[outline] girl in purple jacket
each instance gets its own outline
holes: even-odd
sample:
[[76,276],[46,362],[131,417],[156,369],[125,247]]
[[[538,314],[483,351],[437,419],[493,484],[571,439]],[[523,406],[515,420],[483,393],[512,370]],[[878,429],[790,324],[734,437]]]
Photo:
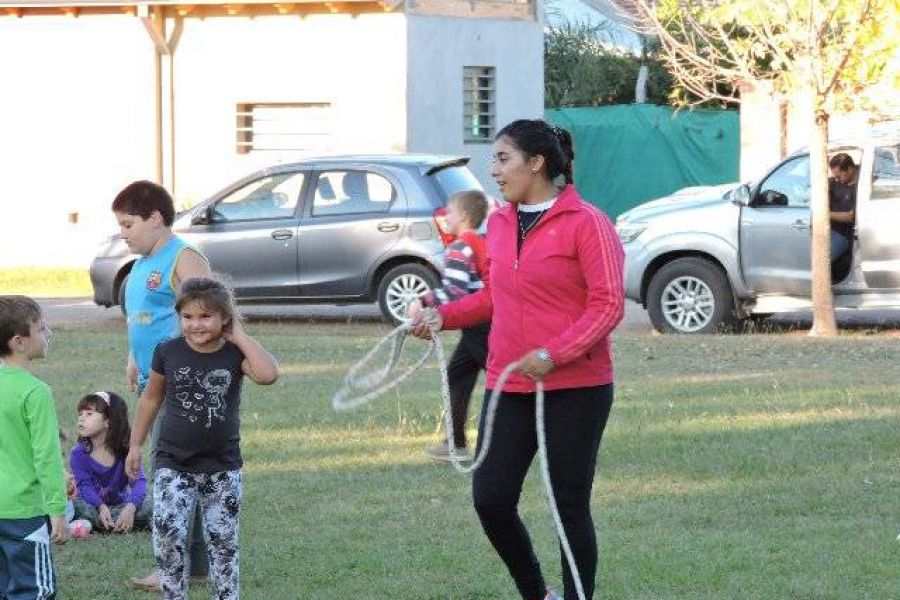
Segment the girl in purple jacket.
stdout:
[[74,502],[76,518],[90,521],[94,531],[127,532],[135,528],[148,528],[152,514],[146,492],[146,481],[143,469],[139,470],[137,478],[132,482],[126,476],[124,467],[130,436],[130,429],[127,405],[120,396],[112,392],[98,391],[89,394],[80,399],[77,406],[78,414],[78,443],[70,454],[70,466],[77,488],[77,496]]

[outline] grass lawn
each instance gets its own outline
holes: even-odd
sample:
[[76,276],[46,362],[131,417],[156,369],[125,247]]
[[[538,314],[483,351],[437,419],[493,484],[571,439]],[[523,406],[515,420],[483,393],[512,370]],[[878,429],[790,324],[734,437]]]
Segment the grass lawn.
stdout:
[[37,297],[72,297],[93,296],[93,291],[87,269],[36,267],[18,267],[16,268],[0,268],[0,293],[7,294],[22,294]]
[[[822,598],[896,598],[900,521],[900,459],[897,436],[900,421],[897,337],[853,335],[827,341],[809,340],[802,334],[696,337],[625,335],[616,338],[617,396],[601,453],[593,507],[602,550],[597,598],[645,599]],[[445,465],[430,462],[421,453],[434,439],[438,401],[437,371],[431,367],[367,407],[347,413],[333,413],[329,401],[346,369],[389,329],[372,325],[277,323],[250,323],[248,327],[281,361],[284,376],[269,389],[246,383],[243,401],[244,501],[241,529],[243,597],[249,600],[346,599],[446,600],[515,599],[514,586],[482,533],[470,504],[469,480]],[[37,364],[36,373],[53,385],[63,425],[73,430],[75,400],[90,389],[123,389],[124,333],[112,326],[92,331],[57,328],[50,359]],[[127,576],[145,573],[152,564],[149,536],[134,534],[73,541],[56,552],[62,589],[67,600],[115,600],[156,597],[125,590]],[[535,467],[525,485],[521,508],[550,583],[559,588],[558,548]],[[209,598],[197,586],[193,598]]]

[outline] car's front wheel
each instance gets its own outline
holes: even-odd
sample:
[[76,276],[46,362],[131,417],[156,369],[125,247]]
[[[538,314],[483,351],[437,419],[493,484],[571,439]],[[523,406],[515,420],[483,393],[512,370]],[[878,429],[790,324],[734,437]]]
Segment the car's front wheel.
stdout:
[[654,328],[663,333],[710,333],[732,325],[735,321],[732,291],[726,275],[718,265],[702,258],[688,257],[675,260],[663,266],[653,276],[647,289],[647,309]]
[[438,276],[430,269],[421,264],[409,263],[392,268],[382,278],[378,286],[377,295],[380,308],[384,317],[396,325],[405,319],[406,306],[413,300],[439,285]]

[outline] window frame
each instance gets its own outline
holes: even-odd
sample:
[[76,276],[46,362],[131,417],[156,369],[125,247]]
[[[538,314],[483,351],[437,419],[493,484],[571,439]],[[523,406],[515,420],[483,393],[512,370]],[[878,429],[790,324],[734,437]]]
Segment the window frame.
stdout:
[[[462,74],[463,144],[479,144],[492,143],[496,133],[497,111],[497,71],[495,66],[489,65],[464,65]],[[481,79],[488,79],[488,85],[482,85]],[[482,93],[488,97],[482,98]]]
[[[222,194],[209,204],[207,208],[210,212],[210,224],[219,225],[238,223],[263,222],[270,221],[280,221],[288,219],[298,219],[308,193],[308,189],[311,179],[311,171],[304,169],[287,171],[265,174],[249,181],[245,181]],[[268,178],[275,178],[282,175],[288,175],[285,181],[291,177],[299,175],[303,176],[303,181],[300,187],[293,211],[288,215],[239,219],[215,218],[218,213],[217,207],[234,194],[250,186]]]
[[810,209],[811,205],[811,182],[807,182],[809,192],[806,204],[801,204],[791,203],[791,198],[785,194],[788,199],[788,204],[765,204],[760,201],[766,185],[775,175],[780,173],[783,169],[792,163],[797,163],[801,161],[805,161],[807,166],[807,172],[810,173],[811,161],[809,154],[804,154],[791,157],[785,160],[767,174],[757,187],[754,193],[751,207],[759,209],[779,208]]
[[254,140],[259,137],[277,135],[299,139],[304,136],[319,135],[331,135],[331,134],[287,132],[277,133],[257,133],[254,126],[254,108],[273,109],[321,109],[330,112],[334,109],[332,102],[316,101],[308,101],[306,102],[236,102],[235,148],[237,155],[246,155],[252,152],[308,152],[317,153],[329,151],[328,147],[320,148],[311,148],[306,146],[286,147],[258,147],[254,145]]
[[[306,206],[302,214],[304,218],[314,220],[352,218],[359,218],[363,216],[388,216],[402,194],[400,183],[384,171],[367,166],[355,165],[319,167],[310,174],[306,196]],[[367,175],[372,174],[382,177],[391,186],[392,192],[391,200],[385,204],[385,210],[377,212],[372,211],[352,212],[347,212],[335,214],[315,214],[315,202],[319,181],[323,174],[338,172],[349,172],[351,171],[361,172]]]

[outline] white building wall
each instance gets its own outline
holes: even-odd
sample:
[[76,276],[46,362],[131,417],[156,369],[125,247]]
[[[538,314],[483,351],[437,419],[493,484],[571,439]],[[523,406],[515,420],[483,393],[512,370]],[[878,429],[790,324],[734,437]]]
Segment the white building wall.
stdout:
[[[100,243],[96,231],[108,231],[114,226],[109,207],[116,192],[133,179],[152,177],[155,169],[153,146],[152,45],[139,19],[123,15],[75,19],[66,17],[0,17],[0,112],[3,116],[2,142],[0,146],[0,267],[21,264],[82,264]],[[69,224],[69,214],[78,212],[78,224]]]
[[[0,18],[0,114],[4,115],[3,142],[0,146],[0,170],[3,194],[0,198],[0,267],[14,265],[87,266],[103,236],[116,230],[109,206],[116,193],[132,180],[156,178],[153,47],[141,20],[131,15],[109,16]],[[236,105],[240,102],[330,102],[335,116],[331,152],[401,152],[406,150],[406,16],[402,14],[340,15],[187,19],[175,55],[176,178],[174,194],[177,205],[189,206],[245,174],[262,167],[303,157],[297,152],[256,152],[239,155],[236,149]],[[69,223],[68,214],[78,212],[78,224]]]
[[334,129],[328,153],[403,152],[406,146],[406,17],[401,14],[365,14],[354,17],[347,15],[311,15],[307,17],[257,17],[253,19],[214,18],[187,21],[175,56],[177,138],[176,143],[176,197],[185,204],[193,204],[234,180],[262,167],[303,158],[307,153],[282,151],[252,151],[246,155],[236,153],[236,104],[250,102],[328,102],[332,107]]
[[499,193],[489,174],[491,144],[463,144],[463,105],[462,90],[464,66],[495,66],[497,92],[496,109],[498,128],[518,118],[542,118],[544,109],[543,38],[541,24],[532,21],[492,20],[409,15],[408,29],[409,46],[408,95],[408,151],[413,152],[426,152],[468,155],[472,157],[470,167],[491,195]]

